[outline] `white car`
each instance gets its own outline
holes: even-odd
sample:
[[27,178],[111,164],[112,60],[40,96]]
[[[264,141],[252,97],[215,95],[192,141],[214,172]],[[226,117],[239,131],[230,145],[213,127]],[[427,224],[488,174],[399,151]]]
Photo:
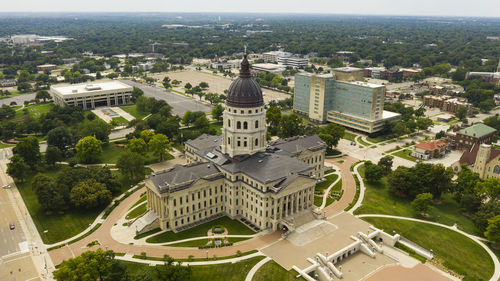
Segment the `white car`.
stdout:
[[11,185],[4,185],[3,188],[6,189],[10,189],[11,187]]

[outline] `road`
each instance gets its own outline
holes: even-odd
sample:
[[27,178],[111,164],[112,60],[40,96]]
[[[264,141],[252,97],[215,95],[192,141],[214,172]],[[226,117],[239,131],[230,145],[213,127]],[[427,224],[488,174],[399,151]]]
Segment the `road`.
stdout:
[[[6,173],[7,158],[0,160],[0,186],[7,184],[11,185],[11,189],[5,189],[0,187],[0,220],[0,261],[0,280],[16,281],[33,280],[53,280],[50,273],[54,268],[50,257],[46,251],[44,246],[33,222],[15,185],[10,177]],[[9,225],[12,221],[15,225],[15,229],[11,230]]]
[[30,93],[28,94],[23,94],[18,96],[2,99],[0,99],[0,106],[6,104],[6,105],[10,105],[12,101],[16,102],[17,105],[23,105],[25,101],[34,99],[36,95],[36,93]]
[[193,99],[177,94],[159,88],[144,84],[139,83],[129,80],[121,80],[122,82],[131,86],[137,87],[143,90],[145,96],[154,98],[164,100],[170,105],[172,106],[172,112],[177,115],[181,116],[187,111],[196,111],[211,112],[212,106],[201,103]]

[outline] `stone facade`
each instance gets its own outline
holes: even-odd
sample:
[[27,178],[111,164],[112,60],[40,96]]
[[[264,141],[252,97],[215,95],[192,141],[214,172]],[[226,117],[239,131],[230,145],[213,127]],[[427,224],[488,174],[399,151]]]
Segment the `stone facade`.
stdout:
[[317,180],[323,177],[326,144],[317,136],[301,137],[276,141],[268,145],[266,141],[266,132],[265,114],[261,90],[249,75],[248,61],[244,58],[240,75],[231,85],[223,116],[222,136],[203,135],[185,143],[185,153],[188,164],[184,166],[178,165],[171,169],[155,173],[146,179],[148,210],[156,215],[159,226],[163,230],[181,231],[221,216],[225,216],[242,221],[254,229],[272,229],[293,228],[293,215],[306,210],[312,210],[314,203],[314,190]]
[[478,173],[481,179],[492,178],[500,178],[500,151],[496,150],[492,150],[490,145],[482,144],[479,148],[476,159],[475,164],[474,162],[473,172]]

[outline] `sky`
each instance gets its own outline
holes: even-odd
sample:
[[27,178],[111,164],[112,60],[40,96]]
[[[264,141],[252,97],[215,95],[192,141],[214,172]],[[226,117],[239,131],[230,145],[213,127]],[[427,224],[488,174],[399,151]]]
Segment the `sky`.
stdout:
[[86,0],[82,1],[70,0],[25,0],[11,1],[5,0],[0,7],[0,12],[226,12],[281,13],[308,13],[341,14],[386,15],[446,16],[493,17],[500,17],[500,0],[398,0],[270,0],[144,0]]

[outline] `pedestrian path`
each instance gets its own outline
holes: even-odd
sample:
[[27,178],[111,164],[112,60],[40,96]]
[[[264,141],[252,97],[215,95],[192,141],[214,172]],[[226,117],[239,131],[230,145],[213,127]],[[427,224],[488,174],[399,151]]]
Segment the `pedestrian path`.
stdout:
[[260,267],[264,265],[266,263],[270,261],[271,259],[270,257],[266,257],[260,261],[253,267],[252,268],[247,275],[245,279],[245,281],[252,281],[253,277]]
[[454,231],[463,235],[469,238],[478,244],[486,250],[490,257],[493,261],[494,265],[494,272],[493,276],[488,281],[498,281],[500,277],[500,263],[497,257],[489,247],[484,243],[482,238],[467,233],[463,231],[458,229],[454,224],[454,226],[450,226],[435,222],[418,219],[405,217],[395,216],[390,215],[372,214],[365,214],[356,216],[357,218],[371,217],[386,218],[403,220],[429,224],[445,228]]
[[326,207],[327,199],[330,194],[331,189],[339,182],[342,178],[341,174],[338,168],[335,169],[338,169],[334,172],[324,176],[334,175],[334,174],[338,175],[338,177],[324,192],[323,196],[322,205],[318,208],[321,210]]
[[[211,260],[203,261],[183,262],[179,263],[184,266],[194,266],[211,265],[229,263],[234,263],[252,258],[265,255],[261,252],[257,252],[251,254],[242,256],[228,259]],[[134,258],[132,254],[126,254],[123,256],[115,256],[115,259],[125,261],[133,262],[138,263],[149,264],[150,266],[163,265],[165,261],[156,261],[144,259]],[[174,262],[174,265],[179,264],[178,262]]]

